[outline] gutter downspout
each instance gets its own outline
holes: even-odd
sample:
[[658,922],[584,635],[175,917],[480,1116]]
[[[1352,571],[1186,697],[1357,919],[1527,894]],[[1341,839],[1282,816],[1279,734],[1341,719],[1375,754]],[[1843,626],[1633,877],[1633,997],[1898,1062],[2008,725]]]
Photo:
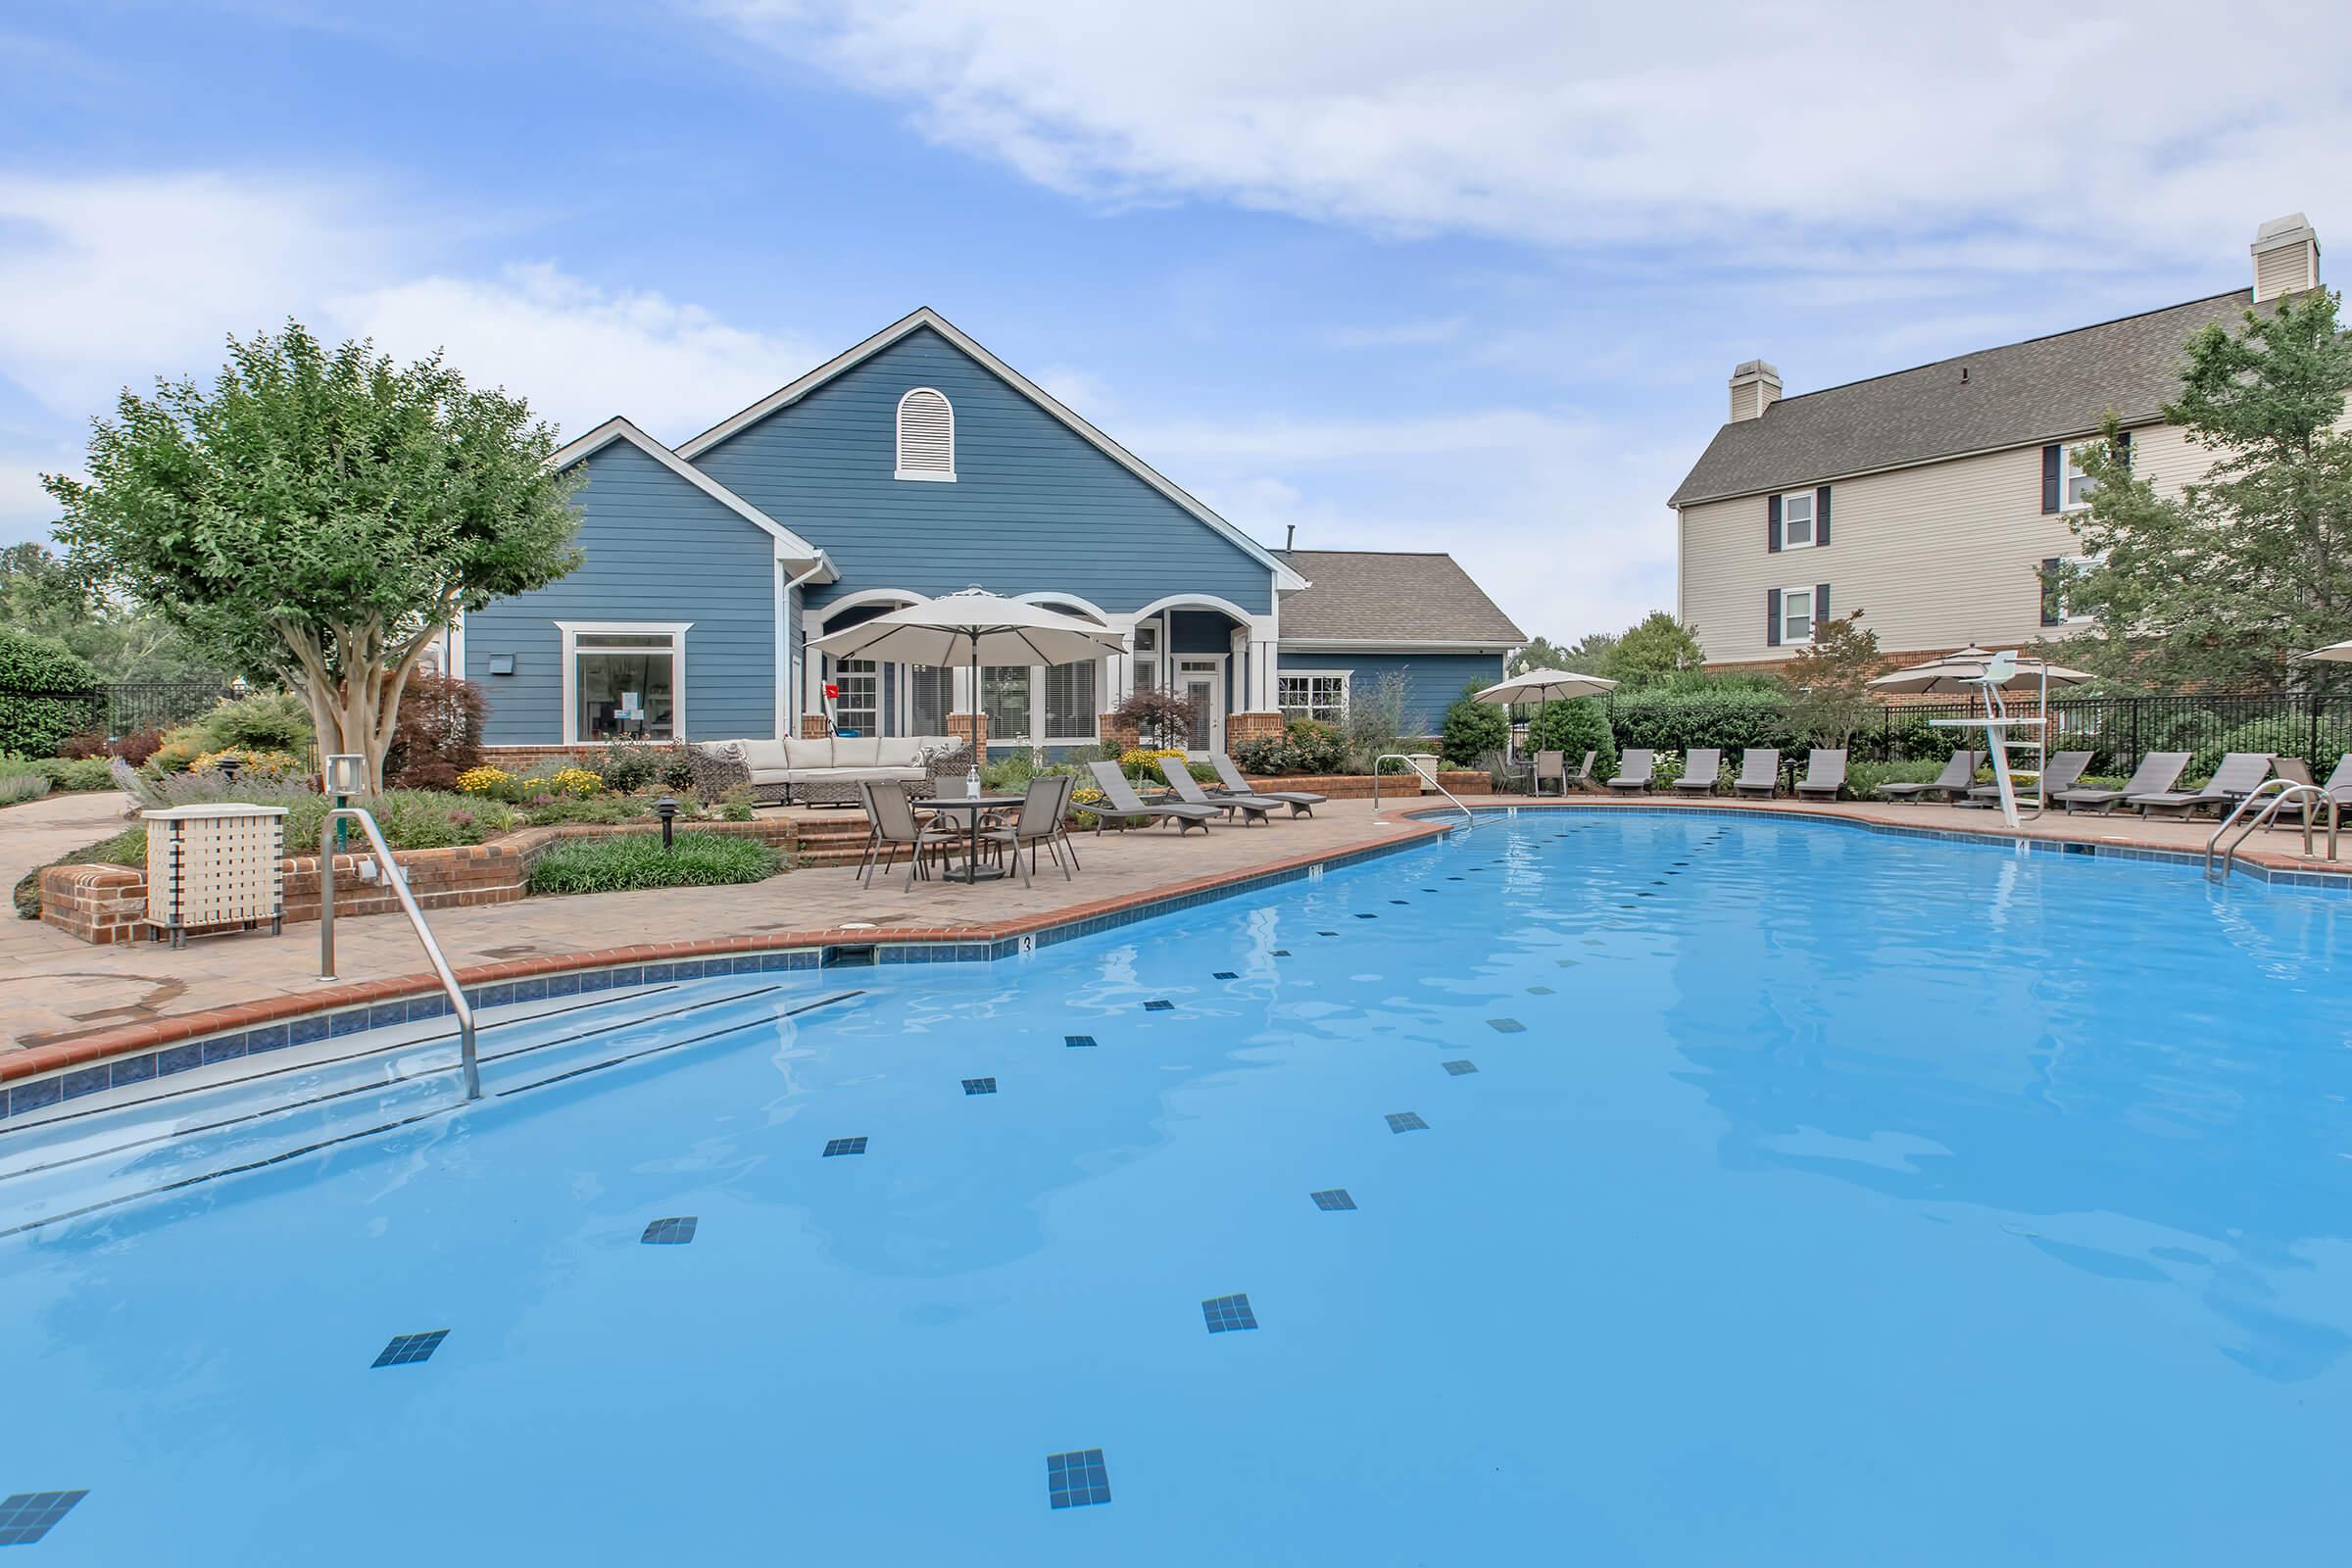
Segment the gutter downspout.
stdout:
[[820,549],[812,564],[805,571],[788,579],[780,578],[776,610],[777,666],[779,678],[775,701],[775,725],[779,741],[795,737],[798,731],[797,721],[788,732],[785,725],[788,712],[798,720],[798,692],[802,676],[791,659],[791,629],[786,620],[796,591],[819,576],[834,572],[834,566]]

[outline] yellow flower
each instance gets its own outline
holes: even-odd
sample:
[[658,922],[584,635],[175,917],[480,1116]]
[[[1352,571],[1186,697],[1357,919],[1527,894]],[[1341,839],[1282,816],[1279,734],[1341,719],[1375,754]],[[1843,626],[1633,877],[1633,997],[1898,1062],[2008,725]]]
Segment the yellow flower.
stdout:
[[566,766],[550,775],[545,782],[557,794],[582,798],[595,795],[604,789],[604,779],[598,774],[585,768]]
[[493,794],[512,786],[513,775],[496,766],[482,765],[465,771],[458,776],[455,786],[462,794]]

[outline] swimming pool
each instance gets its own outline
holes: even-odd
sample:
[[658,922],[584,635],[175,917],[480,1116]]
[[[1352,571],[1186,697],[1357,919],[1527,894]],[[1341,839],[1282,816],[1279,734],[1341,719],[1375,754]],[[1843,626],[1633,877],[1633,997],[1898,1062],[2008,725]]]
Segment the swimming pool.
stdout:
[[740,974],[541,1010],[484,1032],[486,1102],[457,1110],[447,1046],[427,1044],[0,1137],[0,1495],[52,1494],[27,1562],[1658,1563],[2316,1560],[2338,1550],[2352,1327],[2352,1017],[2340,954],[2352,900],[2293,888],[2207,887],[2193,869],[1931,842],[1749,814],[1527,811],[1434,845],[1002,961]]

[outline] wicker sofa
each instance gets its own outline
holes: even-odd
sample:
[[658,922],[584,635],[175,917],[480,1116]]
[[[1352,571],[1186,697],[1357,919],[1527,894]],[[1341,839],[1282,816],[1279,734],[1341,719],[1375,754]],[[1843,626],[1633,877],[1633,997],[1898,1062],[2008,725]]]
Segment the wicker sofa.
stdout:
[[696,750],[712,774],[710,787],[721,791],[729,785],[749,784],[756,801],[765,804],[851,804],[857,802],[858,783],[891,782],[933,789],[945,788],[951,780],[958,790],[970,762],[967,745],[961,738],[939,736],[896,737],[835,737],[777,740],[754,739],[701,744]]

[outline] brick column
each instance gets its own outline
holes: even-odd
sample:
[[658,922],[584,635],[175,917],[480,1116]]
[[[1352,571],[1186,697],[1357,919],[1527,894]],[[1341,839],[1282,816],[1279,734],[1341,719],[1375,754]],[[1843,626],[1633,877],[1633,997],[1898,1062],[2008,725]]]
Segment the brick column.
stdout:
[[949,736],[964,740],[971,748],[976,759],[985,764],[987,754],[988,722],[986,713],[953,713],[947,716],[946,729]]
[[1116,750],[1121,753],[1136,749],[1140,743],[1140,728],[1135,722],[1120,719],[1116,713],[1103,713],[1099,715],[1099,734],[1102,745]]
[[1226,719],[1226,734],[1229,748],[1238,746],[1247,741],[1279,738],[1285,733],[1286,717],[1280,710],[1232,713]]

